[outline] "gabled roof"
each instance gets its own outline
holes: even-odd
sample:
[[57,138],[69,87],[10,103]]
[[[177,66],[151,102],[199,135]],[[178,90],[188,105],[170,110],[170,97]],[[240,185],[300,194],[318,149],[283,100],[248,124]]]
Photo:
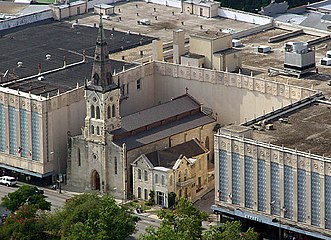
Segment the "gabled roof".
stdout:
[[214,123],[216,120],[208,116],[201,112],[200,112],[193,115],[187,116],[179,120],[174,121],[160,126],[143,131],[138,134],[129,136],[124,138],[114,139],[114,141],[117,145],[121,146],[122,144],[126,144],[127,151],[161,140],[177,134],[182,133],[195,128],[209,124]]
[[157,151],[152,152],[145,155],[148,160],[152,163],[154,167],[160,167],[173,168],[175,164],[178,159],[185,156],[187,159],[198,156],[205,153],[209,153],[207,149],[203,147],[199,141],[195,139],[193,139],[189,141],[166,149],[165,150]]
[[201,105],[190,96],[186,94],[176,98],[170,101],[147,109],[122,117],[121,121],[122,127],[118,130],[113,132],[115,135],[121,133],[128,132],[146,126],[168,119],[172,117],[175,117],[187,112],[189,113],[194,110],[199,110]]

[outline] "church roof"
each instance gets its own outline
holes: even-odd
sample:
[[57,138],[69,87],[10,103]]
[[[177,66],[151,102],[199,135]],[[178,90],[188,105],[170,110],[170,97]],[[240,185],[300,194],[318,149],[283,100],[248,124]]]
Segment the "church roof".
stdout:
[[208,124],[215,122],[215,119],[208,116],[201,112],[184,117],[178,120],[162,125],[147,130],[135,135],[130,135],[130,136],[114,140],[115,144],[121,145],[125,143],[128,151],[160,140],[195,128]]
[[157,151],[152,152],[145,155],[153,165],[155,167],[161,167],[172,168],[181,155],[185,156],[187,158],[191,158],[208,152],[209,151],[201,146],[201,145],[197,140],[193,139],[189,141],[166,149],[165,150]]
[[186,94],[173,99],[170,101],[144,110],[122,117],[121,121],[122,127],[112,132],[114,141],[116,143],[120,145],[124,143],[127,145],[127,151],[171,136],[201,126],[214,122],[214,119],[201,112],[200,105],[191,95]]
[[121,132],[126,132],[141,128],[141,127],[150,125],[151,124],[159,122],[184,113],[200,109],[200,104],[188,95],[184,95],[170,101],[147,109],[125,116],[121,118],[122,124],[122,128],[114,134]]

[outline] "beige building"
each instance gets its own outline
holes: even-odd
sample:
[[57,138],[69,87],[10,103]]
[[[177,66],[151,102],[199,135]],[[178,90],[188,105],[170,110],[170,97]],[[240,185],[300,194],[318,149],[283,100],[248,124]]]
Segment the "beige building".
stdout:
[[219,16],[218,15],[218,13],[219,3],[217,2],[206,0],[208,1],[202,0],[187,0],[182,3],[182,11],[189,14],[192,14],[204,17],[209,17],[207,18]]
[[152,152],[147,154],[143,154],[136,159],[132,164],[133,172],[133,193],[136,198],[147,200],[150,191],[154,191],[155,195],[155,203],[165,207],[169,207],[169,204],[174,204],[175,199],[171,199],[171,193],[175,193],[177,198],[185,197],[194,202],[209,191],[214,188],[214,180],[213,169],[208,173],[208,154],[209,152],[198,140],[194,139],[187,142],[162,150]]
[[95,14],[110,15],[114,14],[114,6],[106,4],[99,4],[94,6],[94,12]]
[[207,31],[191,35],[190,38],[190,43],[189,54],[184,55],[181,57],[181,61],[182,65],[188,65],[196,67],[203,67],[216,70],[233,72],[238,70],[242,65],[240,50],[232,48],[232,38],[230,34],[226,34],[221,32],[215,32],[207,30]]
[[[118,82],[112,76],[112,70],[108,53],[102,22],[101,21],[96,46],[91,81],[86,84],[85,89],[86,111],[85,124],[81,135],[70,138],[69,145],[68,167],[67,171],[69,184],[86,189],[99,190],[103,192],[109,192],[116,197],[125,199],[132,194],[132,178],[131,163],[142,154],[174,146],[195,138],[204,143],[207,148],[213,151],[212,138],[215,123],[214,119],[201,111],[201,105],[194,98],[187,94],[174,98],[170,101],[126,115],[121,115],[121,90],[123,94],[123,98],[127,96],[126,86],[120,88]],[[145,87],[141,79],[137,79],[135,83],[136,91],[141,91]]]
[[[265,123],[263,119],[258,119],[263,123],[253,122],[239,126],[229,126],[222,129],[215,136],[215,204],[212,209],[223,216],[238,217],[247,221],[252,221],[253,224],[262,223],[269,225],[271,229],[278,234],[277,228],[281,228],[279,235],[283,238],[287,234],[302,234],[322,239],[331,239],[331,166],[329,136],[330,124],[324,124],[325,120],[330,118],[330,111],[327,105],[315,102],[312,106],[308,101],[310,107],[302,105],[300,109],[284,118],[281,112],[267,117]],[[310,99],[314,102],[315,98]]]
[[82,14],[87,13],[88,9],[87,8],[87,2],[85,1],[80,1],[70,2],[69,0],[69,3],[60,3],[52,5],[51,4],[51,8],[53,12],[53,18],[60,21],[63,19],[69,18],[69,17],[78,15]]

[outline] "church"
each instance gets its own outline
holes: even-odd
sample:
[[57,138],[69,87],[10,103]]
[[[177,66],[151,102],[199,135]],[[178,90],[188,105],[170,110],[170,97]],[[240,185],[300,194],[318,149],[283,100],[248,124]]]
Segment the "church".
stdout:
[[[93,67],[90,81],[86,82],[85,87],[86,115],[81,135],[68,137],[68,152],[67,175],[68,184],[88,190],[97,190],[101,192],[107,192],[117,198],[124,199],[131,198],[133,193],[132,172],[131,164],[139,155],[169,148],[196,138],[213,154],[213,133],[216,121],[211,115],[204,112],[201,104],[187,92],[162,103],[158,103],[144,109],[138,108],[126,114],[121,114],[122,92],[119,81],[112,76],[112,69],[108,53],[106,40],[101,18],[96,44]],[[135,82],[138,91],[141,87],[141,83],[139,79]],[[208,159],[209,166],[213,167],[211,163],[212,155]]]

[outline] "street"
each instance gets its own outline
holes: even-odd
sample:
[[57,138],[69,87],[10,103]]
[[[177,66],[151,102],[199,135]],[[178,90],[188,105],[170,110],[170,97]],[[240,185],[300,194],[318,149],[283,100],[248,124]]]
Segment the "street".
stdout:
[[[40,189],[44,190],[44,194],[47,198],[45,199],[50,202],[51,202],[52,206],[51,210],[53,211],[54,210],[58,208],[63,206],[65,201],[75,195],[75,193],[70,192],[66,191],[62,191],[62,193],[59,193],[59,191],[46,188],[38,187]],[[0,185],[0,199],[9,193],[12,192],[16,191],[21,184],[17,185],[19,186],[13,187],[8,187],[4,185]]]
[[146,227],[151,226],[155,228],[159,227],[160,223],[160,221],[161,220],[157,219],[147,216],[145,216],[141,214],[137,214],[137,216],[139,216],[141,220],[137,222],[136,227],[136,232],[133,234],[128,238],[129,240],[138,239],[139,235],[146,232],[145,231]]
[[[59,190],[54,190],[46,188],[38,187],[40,189],[44,190],[44,195],[46,196],[46,200],[50,202],[51,202],[52,206],[51,210],[54,211],[54,210],[63,206],[66,200],[72,197],[78,193],[70,192],[62,189],[62,193],[59,193]],[[158,227],[160,224],[160,220],[149,216],[148,214],[144,213],[142,214],[137,214],[137,216],[139,216],[141,220],[137,223],[136,228],[136,232],[129,237],[128,239],[132,240],[134,239],[138,239],[139,235],[145,232],[146,227],[149,226]],[[17,185],[19,186],[13,187],[8,187],[4,185],[0,185],[0,199],[9,193],[12,192],[16,191],[21,184]],[[0,208],[0,215],[1,215],[6,212],[4,208]]]

